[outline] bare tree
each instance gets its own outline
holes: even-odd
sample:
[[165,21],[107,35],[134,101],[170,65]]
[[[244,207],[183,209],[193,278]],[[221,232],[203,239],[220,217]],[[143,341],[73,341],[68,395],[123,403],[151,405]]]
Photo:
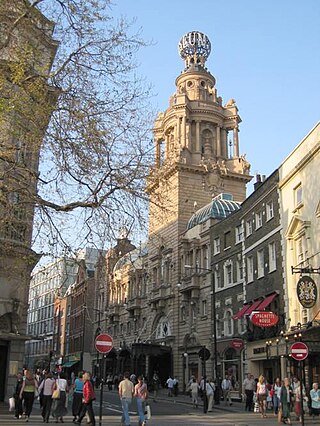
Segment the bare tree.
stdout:
[[[146,45],[139,32],[131,32],[132,24],[123,19],[113,20],[110,0],[21,0],[14,2],[2,0],[0,7],[0,23],[2,31],[0,42],[0,60],[3,65],[0,80],[1,95],[0,113],[1,131],[8,136],[3,138],[0,150],[1,200],[7,214],[0,225],[4,229],[10,223],[8,204],[18,210],[25,207],[31,217],[36,206],[34,234],[36,248],[44,251],[49,245],[56,251],[58,247],[75,248],[89,242],[106,241],[113,237],[115,228],[126,223],[143,225],[146,211],[145,181],[151,162],[150,123],[152,123],[149,104],[150,88],[137,75],[137,52]],[[7,203],[13,193],[16,198],[13,203]],[[20,219],[15,213],[16,229]]]

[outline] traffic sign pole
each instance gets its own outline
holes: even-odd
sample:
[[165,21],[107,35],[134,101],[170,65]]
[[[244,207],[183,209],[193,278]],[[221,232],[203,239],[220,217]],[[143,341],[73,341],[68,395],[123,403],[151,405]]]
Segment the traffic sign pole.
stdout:
[[95,347],[98,352],[103,354],[103,356],[101,360],[102,364],[101,369],[102,378],[101,376],[100,396],[99,419],[99,426],[102,426],[102,415],[103,393],[105,379],[106,361],[107,354],[112,350],[113,346],[113,340],[111,336],[107,334],[101,334],[96,337],[95,342]]

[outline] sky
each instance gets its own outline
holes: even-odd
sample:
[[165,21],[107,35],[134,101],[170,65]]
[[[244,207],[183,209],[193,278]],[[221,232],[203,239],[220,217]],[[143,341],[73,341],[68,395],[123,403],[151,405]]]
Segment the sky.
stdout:
[[[118,0],[113,7],[114,17],[125,16],[130,19],[136,18],[134,28],[141,28],[143,38],[153,44],[141,51],[139,72],[153,85],[154,96],[151,100],[157,111],[164,111],[168,106],[169,97],[175,92],[175,79],[185,67],[178,53],[178,42],[183,35],[193,30],[205,33],[211,41],[212,49],[206,65],[217,81],[216,87],[225,104],[231,97],[236,100],[242,122],[240,126],[240,153],[245,154],[251,165],[251,174],[261,174],[270,175],[309,132],[320,119],[320,0],[204,0],[200,1],[184,0]],[[248,186],[248,195],[252,190],[252,186]]]

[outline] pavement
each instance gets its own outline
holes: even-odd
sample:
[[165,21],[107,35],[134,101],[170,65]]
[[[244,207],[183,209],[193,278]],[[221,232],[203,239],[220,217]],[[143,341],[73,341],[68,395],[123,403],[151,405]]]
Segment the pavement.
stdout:
[[[204,426],[212,424],[216,426],[222,425],[225,426],[255,426],[261,423],[265,426],[272,426],[277,425],[277,418],[272,411],[268,411],[266,419],[261,419],[259,414],[245,411],[243,402],[233,401],[232,405],[225,405],[224,400],[217,405],[213,405],[213,413],[203,413],[203,404],[199,397],[199,404],[198,409],[192,408],[191,399],[189,395],[180,394],[173,397],[168,397],[166,389],[161,389],[158,393],[155,401],[152,392],[149,396],[150,406],[159,402],[165,402],[169,404],[174,404],[181,405],[181,414],[178,413],[173,416],[160,415],[152,417],[148,424],[157,426],[168,425],[184,425],[188,424],[198,426]],[[0,403],[0,425],[16,425],[25,421],[15,419],[13,413],[8,411],[8,403]],[[29,423],[30,426],[42,424],[42,418],[40,414],[40,409],[39,402],[35,400],[33,411]],[[120,426],[120,414],[115,415],[104,415],[102,424],[109,426]],[[305,415],[305,425],[320,425],[320,418],[316,419],[316,422],[312,421],[311,416]],[[95,406],[96,420],[96,424],[99,425],[98,411],[99,402],[96,401]],[[68,415],[64,417],[65,423],[72,423],[72,416]],[[111,392],[116,396],[117,391],[109,391],[105,390],[105,395]],[[302,425],[298,421],[292,420],[293,425]]]

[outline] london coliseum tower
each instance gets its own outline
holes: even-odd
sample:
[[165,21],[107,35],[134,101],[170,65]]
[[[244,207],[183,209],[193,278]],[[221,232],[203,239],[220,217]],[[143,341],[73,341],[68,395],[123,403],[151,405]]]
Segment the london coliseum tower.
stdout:
[[210,269],[210,246],[206,243],[203,247],[200,242],[186,250],[184,236],[190,218],[196,211],[211,203],[215,197],[220,197],[229,213],[236,207],[236,202],[242,202],[246,196],[246,184],[251,180],[250,165],[244,155],[240,155],[239,140],[239,125],[241,121],[235,100],[231,99],[225,105],[217,90],[215,77],[207,70],[205,64],[211,50],[211,43],[205,34],[195,31],[183,35],[179,43],[179,53],[184,62],[184,69],[176,79],[176,91],[170,98],[168,109],[158,115],[154,125],[155,159],[154,167],[149,177],[148,188],[150,199],[148,255],[148,264],[150,293],[149,300],[152,311],[149,334],[155,342],[172,349],[173,371],[182,381],[182,359],[188,342],[200,347],[207,343],[200,330],[190,319],[191,313],[190,306],[198,306],[201,289],[195,288],[189,292],[181,292],[181,284],[183,277],[185,263],[192,263],[190,256],[196,257],[197,250],[202,252],[202,264]]
[[[210,212],[212,202],[220,209],[219,217],[208,216],[212,224],[237,209],[246,196],[246,185],[250,180],[250,165],[239,150],[239,125],[241,121],[234,98],[224,104],[216,89],[216,80],[204,65],[211,51],[211,44],[207,36],[194,30],[181,38],[178,51],[184,62],[184,69],[177,78],[175,93],[170,97],[168,109],[157,116],[154,126],[155,158],[154,165],[149,174],[147,188],[150,200],[148,240],[146,250],[141,250],[126,263],[127,269],[123,267],[126,261],[117,264],[111,274],[108,332],[113,335],[115,347],[120,347],[119,357],[113,369],[120,371],[128,368],[151,379],[155,370],[163,382],[169,374],[175,374],[185,384],[185,376],[191,372],[199,376],[201,372],[201,364],[197,353],[210,340],[211,316],[207,317],[206,321],[197,322],[200,300],[210,294],[210,274],[194,277],[184,286],[185,265],[198,264],[210,271],[210,226],[199,236],[185,234],[191,219],[205,210]],[[190,356],[190,372],[186,370],[184,362],[186,351]]]

